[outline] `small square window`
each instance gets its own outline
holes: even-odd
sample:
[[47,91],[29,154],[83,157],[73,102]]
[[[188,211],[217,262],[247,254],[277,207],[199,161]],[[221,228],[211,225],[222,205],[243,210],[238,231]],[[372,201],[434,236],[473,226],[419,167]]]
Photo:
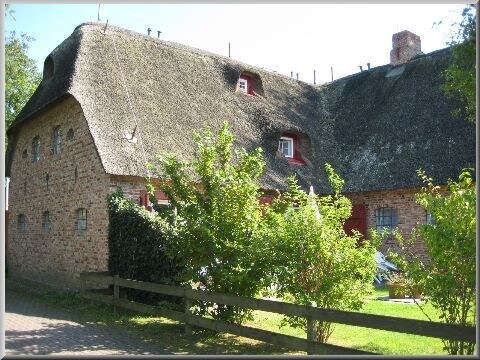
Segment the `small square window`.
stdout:
[[238,84],[239,89],[244,93],[248,93],[248,80],[244,78],[240,78]]
[[383,207],[385,208],[380,208],[376,209],[375,213],[376,219],[376,229],[378,232],[382,232],[386,231],[388,233],[392,233],[394,229],[398,226],[398,221],[397,210],[394,208]]
[[282,154],[286,157],[289,158],[293,158],[293,152],[294,142],[293,138],[289,137],[281,137],[279,141],[279,149]]
[[76,229],[82,231],[86,230],[87,228],[87,210],[83,208],[81,208],[77,210],[77,212]]

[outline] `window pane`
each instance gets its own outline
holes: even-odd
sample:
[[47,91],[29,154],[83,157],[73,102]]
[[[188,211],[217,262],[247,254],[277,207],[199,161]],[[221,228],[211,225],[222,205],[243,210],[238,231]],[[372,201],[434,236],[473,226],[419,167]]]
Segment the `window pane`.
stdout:
[[287,157],[293,157],[293,139],[289,138],[281,138],[279,141],[279,150]]
[[77,212],[77,219],[76,226],[78,230],[86,230],[87,228],[87,213],[86,209],[78,209]]

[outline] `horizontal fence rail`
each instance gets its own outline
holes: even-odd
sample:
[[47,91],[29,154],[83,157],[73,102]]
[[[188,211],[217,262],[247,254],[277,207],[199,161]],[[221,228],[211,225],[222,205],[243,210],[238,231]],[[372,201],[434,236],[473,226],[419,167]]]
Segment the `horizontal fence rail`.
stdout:
[[[154,283],[119,278],[108,273],[89,272],[80,274],[80,279],[82,283],[82,292],[86,298],[103,302],[127,309],[173,319],[184,323],[187,334],[191,334],[191,325],[250,338],[298,350],[306,351],[310,354],[316,353],[329,354],[374,354],[368,352],[314,341],[311,334],[307,331],[307,340],[260,329],[209,319],[191,314],[190,309],[193,300],[215,303],[292,316],[305,317],[310,324],[315,320],[326,321],[348,325],[451,340],[465,341],[476,343],[476,327],[447,324],[428,321],[337,310],[324,309],[311,306],[300,305],[271,300],[259,299],[210,292]],[[185,312],[174,311],[119,298],[119,287],[141,290],[166,295],[181,297],[185,299]],[[114,285],[114,296],[86,291],[86,282],[105,285]]]

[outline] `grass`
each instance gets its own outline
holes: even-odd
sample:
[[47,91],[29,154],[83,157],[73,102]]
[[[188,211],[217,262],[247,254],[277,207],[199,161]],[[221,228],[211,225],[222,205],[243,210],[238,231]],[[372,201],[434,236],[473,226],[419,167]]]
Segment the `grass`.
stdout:
[[[368,351],[388,355],[447,355],[443,348],[442,340],[433,338],[415,335],[404,334],[388,331],[371,329],[340,324],[336,324],[334,331],[329,341],[331,344]],[[414,304],[407,304],[376,300],[379,297],[388,295],[388,291],[384,288],[380,288],[375,291],[374,295],[368,299],[361,312],[380,315],[385,315],[403,318],[428,320],[419,307]],[[272,331],[278,331],[282,319],[282,315],[256,311],[253,320],[248,325]],[[280,327],[280,331],[285,334],[299,337],[306,338],[305,332],[299,329],[295,329],[288,326]],[[435,310],[430,304],[426,304],[423,309],[433,321],[440,321]]]
[[[302,354],[302,352],[293,351],[247,338],[204,330],[194,330],[191,338],[185,337],[183,324],[169,319],[150,316],[128,311],[119,311],[115,316],[111,306],[94,302],[81,298],[78,293],[70,292],[64,293],[51,292],[35,296],[36,299],[48,305],[63,309],[87,323],[94,323],[105,326],[115,326],[134,333],[146,342],[153,342],[166,350],[176,354],[246,354],[259,355]],[[389,355],[446,355],[441,340],[425,337],[337,324],[328,343]],[[377,297],[386,295],[387,291],[382,288],[376,290],[375,294],[367,300],[362,312],[367,313],[415,319],[428,320],[417,305],[397,303],[377,300]],[[255,311],[253,320],[244,325],[295,336],[305,338],[305,332],[288,326],[280,327],[282,315],[259,311]],[[433,308],[428,303],[425,307],[426,312],[434,321],[438,321],[438,316]]]

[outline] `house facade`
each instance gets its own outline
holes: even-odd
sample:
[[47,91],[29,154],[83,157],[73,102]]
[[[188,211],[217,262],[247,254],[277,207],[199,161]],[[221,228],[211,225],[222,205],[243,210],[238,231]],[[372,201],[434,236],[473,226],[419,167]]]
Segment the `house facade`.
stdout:
[[[108,266],[108,227],[107,196],[119,186],[130,199],[146,206],[144,178],[149,175],[145,165],[163,151],[172,151],[187,160],[191,159],[194,146],[192,138],[193,131],[207,127],[218,129],[225,120],[229,121],[236,139],[235,146],[251,150],[260,146],[264,151],[266,167],[260,183],[267,195],[259,201],[268,202],[268,194],[275,190],[285,190],[287,175],[295,174],[301,186],[307,189],[312,185],[317,193],[328,193],[330,189],[322,166],[330,162],[345,180],[345,194],[353,201],[354,211],[347,225],[366,234],[368,230],[396,227],[406,235],[418,223],[429,221],[429,216],[413,199],[421,184],[415,172],[421,167],[440,184],[445,184],[448,178],[456,178],[461,168],[475,165],[475,127],[464,120],[452,116],[452,110],[460,105],[446,99],[441,90],[442,72],[450,62],[450,49],[422,55],[419,37],[409,32],[394,34],[390,64],[366,70],[326,84],[316,86],[238,62],[232,59],[99,23],[85,23],[80,26],[45,59],[43,81],[8,131],[7,175],[10,179],[7,263],[9,274],[63,287],[78,287],[78,273],[85,271],[106,271]],[[380,251],[396,247],[392,239],[387,239]],[[168,200],[159,192],[160,200]]]

